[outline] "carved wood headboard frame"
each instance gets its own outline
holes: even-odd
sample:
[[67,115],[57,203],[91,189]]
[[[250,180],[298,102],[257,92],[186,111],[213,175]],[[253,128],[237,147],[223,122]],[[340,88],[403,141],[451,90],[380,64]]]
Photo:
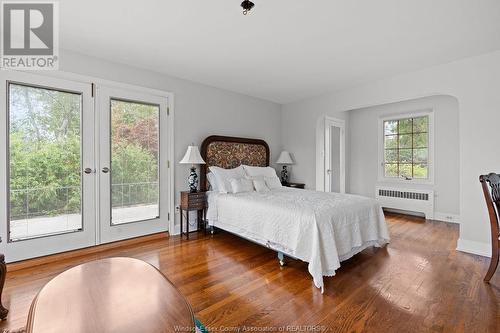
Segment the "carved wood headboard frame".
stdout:
[[235,137],[219,136],[214,135],[206,138],[201,145],[201,154],[206,164],[201,166],[200,171],[200,190],[204,191],[208,190],[207,174],[209,166],[218,166],[224,168],[233,168],[243,164],[254,166],[269,166],[270,154],[269,146],[264,140]]

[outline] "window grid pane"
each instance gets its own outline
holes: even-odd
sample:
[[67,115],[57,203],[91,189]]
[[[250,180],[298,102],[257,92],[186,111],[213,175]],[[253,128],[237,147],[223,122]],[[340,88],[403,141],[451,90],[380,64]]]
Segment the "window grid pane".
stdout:
[[384,176],[392,178],[405,177],[411,178],[428,179],[428,116],[422,117],[408,118],[396,120],[388,120],[383,122],[384,138]]

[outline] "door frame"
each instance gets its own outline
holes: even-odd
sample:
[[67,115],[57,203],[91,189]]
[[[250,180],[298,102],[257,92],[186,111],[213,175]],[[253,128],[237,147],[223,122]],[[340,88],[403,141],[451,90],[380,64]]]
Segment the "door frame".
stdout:
[[[176,233],[175,224],[175,186],[174,149],[175,145],[174,140],[175,137],[174,132],[175,98],[174,93],[162,90],[132,84],[109,80],[91,76],[61,71],[48,71],[32,73],[28,71],[12,70],[2,70],[0,73],[1,84],[11,76],[16,75],[16,76],[35,77],[42,79],[60,81],[65,80],[83,84],[87,84],[92,97],[92,111],[95,115],[96,106],[95,89],[97,85],[112,87],[162,96],[167,97],[167,170],[166,174],[167,187],[162,193],[167,196],[167,205],[168,209],[167,213],[168,225],[167,231],[172,235]],[[77,249],[100,244],[97,231],[93,234],[94,244],[89,245],[79,244],[75,242],[65,242],[61,246],[61,248],[51,252],[47,252],[40,251],[34,256],[14,256],[6,255],[6,262],[12,262]],[[4,223],[0,223],[0,250],[4,254],[8,238],[7,231],[7,218]],[[0,193],[0,218],[5,217],[7,201],[6,193]],[[0,158],[7,158],[6,136],[0,134]],[[6,188],[7,175],[6,174],[6,165],[0,162],[0,186],[5,186],[0,188]],[[95,223],[94,228],[99,229],[98,213],[99,209],[98,192],[100,191],[96,185],[94,190],[96,199],[95,214]],[[7,125],[5,121],[0,121],[0,133],[6,133]],[[0,105],[6,106],[6,96],[0,96]],[[0,116],[0,120],[6,119],[6,113]],[[96,127],[94,131],[98,132],[100,130]],[[95,145],[99,143],[95,138]],[[97,166],[97,159],[94,168],[94,170]]]
[[[78,77],[83,80],[89,81],[93,83],[94,95],[94,108],[97,109],[98,98],[96,96],[96,87],[101,86],[110,88],[126,90],[139,93],[161,96],[167,98],[167,118],[166,123],[167,134],[165,139],[167,140],[166,157],[166,165],[167,169],[165,178],[167,183],[164,192],[166,196],[167,204],[167,211],[168,229],[163,231],[168,231],[171,236],[175,234],[175,176],[174,159],[175,155],[174,130],[174,119],[175,115],[174,104],[174,93],[152,88],[114,81],[71,73],[63,72],[58,72],[65,77],[66,75]],[[96,125],[96,132],[101,131]],[[100,208],[98,206],[95,213],[98,213]]]
[[100,244],[157,233],[169,230],[169,192],[165,193],[159,192],[159,217],[140,221],[129,222],[115,225],[111,224],[111,190],[109,181],[113,171],[104,175],[100,170],[105,167],[111,168],[111,127],[110,100],[113,98],[154,104],[159,106],[159,188],[169,188],[168,172],[169,168],[168,125],[168,98],[163,94],[158,94],[143,90],[139,91],[115,86],[96,84],[95,89],[95,106],[96,112],[100,118],[96,123],[97,138],[96,143],[96,161],[99,184],[97,228],[98,238]]
[[331,192],[331,182],[330,175],[327,171],[331,169],[331,127],[336,127],[340,128],[340,193],[345,193],[346,176],[345,173],[346,166],[345,145],[345,120],[335,118],[327,116],[325,116],[324,125],[324,166],[323,170],[324,174],[324,192]]

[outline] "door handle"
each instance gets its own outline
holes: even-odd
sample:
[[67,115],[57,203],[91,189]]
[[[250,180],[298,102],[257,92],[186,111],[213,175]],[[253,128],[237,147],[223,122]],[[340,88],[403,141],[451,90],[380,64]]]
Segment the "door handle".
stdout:
[[84,173],[89,174],[90,174],[94,171],[90,168],[85,168],[84,171]]
[[111,170],[107,167],[103,167],[102,170],[103,173],[107,173]]

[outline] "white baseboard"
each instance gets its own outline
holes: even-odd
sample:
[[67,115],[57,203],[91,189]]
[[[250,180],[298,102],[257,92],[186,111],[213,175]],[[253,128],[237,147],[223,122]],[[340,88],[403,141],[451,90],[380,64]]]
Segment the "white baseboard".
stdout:
[[434,220],[442,221],[447,222],[460,224],[460,215],[447,213],[437,212],[435,212],[434,215]]
[[486,243],[474,241],[462,239],[458,239],[457,246],[457,250],[463,252],[474,254],[486,257],[491,257],[491,245],[488,243]]

